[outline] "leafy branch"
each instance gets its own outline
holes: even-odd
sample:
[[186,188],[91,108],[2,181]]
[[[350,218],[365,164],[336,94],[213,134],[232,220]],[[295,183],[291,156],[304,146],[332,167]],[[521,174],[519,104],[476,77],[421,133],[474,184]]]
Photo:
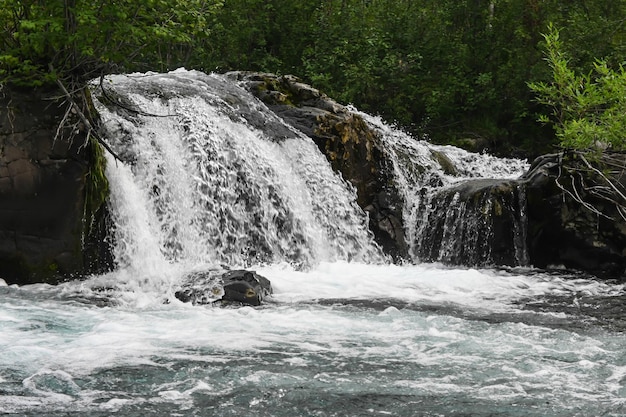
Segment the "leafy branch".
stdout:
[[537,101],[551,109],[550,115],[540,115],[539,120],[545,123],[552,123],[562,146],[572,158],[572,163],[564,164],[562,157],[559,163],[559,174],[555,182],[563,193],[596,215],[612,220],[616,220],[606,209],[606,205],[612,206],[621,219],[626,220],[626,159],[621,151],[626,149],[626,70],[620,65],[617,70],[611,69],[605,60],[596,60],[591,71],[586,74],[577,74],[570,66],[570,61],[563,49],[558,29],[551,25],[544,37],[546,49],[546,59],[552,71],[552,82],[529,83],[529,87],[537,94]]
[[550,115],[540,115],[538,120],[544,123],[552,123],[563,148],[603,150],[601,149],[626,150],[626,112],[626,71],[621,64],[616,70],[610,68],[605,60],[596,60],[591,71],[586,74],[577,74],[570,66],[570,61],[563,49],[558,29],[551,25],[544,37],[546,49],[546,59],[552,71],[552,82],[536,82],[527,84],[537,96],[537,101],[551,109]]

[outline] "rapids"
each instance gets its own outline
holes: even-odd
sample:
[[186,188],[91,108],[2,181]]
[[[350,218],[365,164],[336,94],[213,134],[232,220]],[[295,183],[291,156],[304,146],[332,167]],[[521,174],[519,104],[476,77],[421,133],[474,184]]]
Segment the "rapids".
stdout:
[[[405,210],[416,257],[412,264],[395,265],[388,261],[367,231],[367,217],[355,202],[355,190],[334,172],[309,138],[290,128],[238,85],[221,76],[181,70],[166,74],[115,75],[104,79],[105,93],[94,83],[94,95],[112,146],[125,162],[108,159],[107,176],[111,184],[112,240],[117,267],[113,272],[57,285],[8,286],[0,281],[0,414],[20,416],[380,416],[626,416],[626,324],[622,312],[626,295],[625,286],[563,271],[540,271],[528,266],[471,268],[419,262],[420,221],[430,198],[425,188],[444,187],[467,177],[513,178],[525,170],[525,161],[498,159],[416,141],[369,115],[365,118],[384,133],[407,203]],[[260,307],[191,306],[172,296],[184,274],[219,264],[253,269],[273,282],[274,294]],[[449,176],[437,166],[418,179],[410,165],[434,151],[443,149],[462,171],[461,176]]]

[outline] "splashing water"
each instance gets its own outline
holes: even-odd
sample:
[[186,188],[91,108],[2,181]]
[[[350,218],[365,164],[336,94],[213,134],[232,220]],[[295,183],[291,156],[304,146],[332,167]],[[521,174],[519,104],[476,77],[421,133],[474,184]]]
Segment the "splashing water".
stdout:
[[[530,166],[524,160],[499,158],[486,154],[471,153],[452,146],[439,146],[415,139],[400,130],[390,127],[379,118],[363,113],[358,113],[381,133],[383,146],[392,164],[397,189],[404,201],[403,212],[406,239],[414,262],[434,261],[452,264],[475,265],[496,265],[502,263],[492,255],[494,230],[493,217],[486,214],[492,211],[494,200],[488,191],[480,196],[478,204],[469,205],[454,188],[465,182],[488,185],[498,182],[485,180],[503,180],[519,178]],[[526,266],[528,262],[526,243],[525,191],[521,185],[505,200],[510,209],[505,212],[511,214],[510,222],[514,230],[509,243],[513,249],[516,265]]]
[[[116,225],[116,259],[120,265],[146,271],[146,262],[156,266],[156,272],[168,263],[179,262],[192,264],[221,263],[237,266],[285,261],[303,267],[331,260],[382,261],[383,257],[366,228],[367,219],[355,202],[355,191],[334,173],[311,139],[291,130],[243,90],[220,76],[178,70],[167,75],[115,76],[107,78],[97,106],[103,118],[111,145],[129,164],[108,161],[108,175],[112,184],[112,203]],[[260,117],[264,119],[265,130],[252,125],[246,118]],[[287,135],[278,139],[272,130],[278,124]],[[123,101],[123,105],[111,105],[111,96]]]
[[[222,78],[182,70],[166,75],[114,76],[106,81],[107,94],[123,106],[109,104],[103,94],[94,91],[111,143],[127,163],[108,161],[117,269],[104,275],[57,285],[7,286],[0,278],[0,414],[24,417],[185,416],[312,416],[539,417],[626,416],[626,321],[622,310],[626,297],[624,285],[597,282],[589,277],[519,268],[503,270],[444,267],[440,264],[398,265],[385,263],[365,227],[366,218],[354,203],[354,191],[334,174],[310,140],[291,130],[248,94]],[[405,214],[414,216],[412,245],[417,239],[431,191],[452,186],[462,177],[516,176],[523,163],[488,158],[417,142],[381,124],[406,202]],[[182,273],[224,261],[236,266],[250,265],[273,282],[274,294],[262,307],[225,308],[185,304],[172,297],[172,290]],[[444,151],[462,174],[450,175],[432,157],[433,151]]]

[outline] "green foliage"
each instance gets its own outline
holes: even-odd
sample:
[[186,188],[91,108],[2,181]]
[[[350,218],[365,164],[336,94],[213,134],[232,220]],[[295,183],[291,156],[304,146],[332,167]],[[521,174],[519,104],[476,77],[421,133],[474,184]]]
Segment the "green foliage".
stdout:
[[586,74],[579,74],[571,68],[570,60],[565,53],[558,29],[551,25],[547,34],[544,35],[546,48],[546,59],[552,71],[552,82],[537,82],[528,84],[537,95],[537,100],[551,109],[552,120],[545,114],[540,116],[539,121],[546,123],[553,122],[558,137],[563,147],[579,149],[602,148],[610,147],[616,150],[626,150],[626,81],[626,72],[621,64],[616,71],[611,69],[605,60],[597,60],[593,64],[593,70]]
[[216,15],[210,37],[205,40],[207,46],[201,54],[197,54],[194,61],[194,66],[216,71],[249,70],[298,74],[302,74],[302,52],[308,44],[314,41],[309,30],[315,10],[319,2],[311,0],[243,0],[225,0],[223,6]]
[[[0,0],[0,82],[28,85],[39,85],[53,80],[58,77],[85,80],[99,75],[104,72],[144,69],[167,69],[172,62],[179,63],[189,56],[200,39],[208,37],[210,26],[209,19],[221,5],[221,1],[189,0],[122,0],[98,2],[87,0]],[[51,73],[50,68],[54,68],[55,73]]]
[[469,138],[485,141],[492,151],[506,150],[504,143],[532,134],[533,121],[529,107],[531,97],[526,84],[537,64],[541,64],[541,57],[533,47],[539,37],[528,36],[534,29],[535,17],[520,21],[520,15],[532,13],[518,1],[481,2],[448,0],[394,1],[381,0],[366,2],[354,1],[324,1],[317,11],[312,43],[304,52],[304,75],[317,87],[344,102],[350,102],[365,110],[377,113],[435,141],[447,142]]
[[[545,41],[541,34],[550,21],[562,28],[559,40],[569,52],[567,69],[579,74],[594,68],[587,86],[597,85],[597,95],[590,90],[582,98],[590,100],[608,88],[612,76],[619,78],[621,68],[603,77],[601,67],[618,68],[626,54],[626,0],[574,0],[566,2],[553,0],[121,0],[98,2],[85,0],[0,0],[0,82],[35,85],[59,78],[85,80],[107,72],[164,71],[183,66],[207,71],[250,70],[296,75],[340,101],[380,115],[438,143],[477,144],[495,153],[534,155],[547,151],[561,140],[553,130],[537,122],[535,114],[546,110],[528,87],[528,82],[551,84],[553,73],[539,46]],[[607,124],[612,111],[597,113],[597,124]],[[573,123],[568,131],[580,131],[589,136],[589,126]],[[619,134],[614,115],[611,125],[615,135]],[[49,63],[56,71],[50,74]]]

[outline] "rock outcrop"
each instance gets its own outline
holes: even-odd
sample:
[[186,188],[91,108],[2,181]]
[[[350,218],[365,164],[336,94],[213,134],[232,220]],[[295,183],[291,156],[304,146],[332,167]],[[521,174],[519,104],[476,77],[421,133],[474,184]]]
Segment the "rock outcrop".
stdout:
[[[67,106],[57,90],[20,90],[0,85],[0,277],[8,283],[24,284],[38,282],[54,282],[100,269],[107,250],[103,248],[105,212],[103,203],[106,196],[106,184],[98,158],[99,149],[86,138],[76,116],[70,112],[66,114]],[[68,122],[66,128],[58,129],[63,119]]]
[[626,153],[607,153],[595,159],[582,153],[575,153],[546,155],[535,160],[529,171],[521,180],[526,185],[528,226],[528,249],[531,262],[535,267],[562,266],[589,272],[601,277],[626,279]]
[[419,237],[420,242],[416,245],[420,259],[467,265],[530,265],[540,268],[565,268],[588,272],[602,278],[626,280],[626,153],[606,153],[594,156],[578,152],[573,153],[545,155],[535,160],[528,172],[516,180],[469,180],[441,190],[430,202],[435,208],[428,218],[430,224]]
[[[431,236],[421,237],[430,243],[420,248],[419,259],[465,264],[532,265],[537,267],[562,266],[585,271],[605,277],[621,277],[626,273],[626,217],[624,196],[626,192],[625,155],[616,153],[611,156],[612,183],[622,190],[612,189],[596,172],[572,156],[548,155],[538,159],[528,174],[518,180],[475,180],[455,185],[435,197],[434,205],[446,208],[432,218]],[[312,138],[336,170],[356,188],[359,205],[370,215],[370,228],[384,251],[398,259],[408,258],[402,211],[403,201],[394,184],[389,163],[380,144],[381,139],[360,116],[292,76],[239,72],[229,73],[289,124]],[[453,175],[455,167],[441,152],[433,155],[447,173]],[[443,234],[457,232],[454,246],[442,247]],[[445,220],[455,219],[458,229],[450,228]],[[596,185],[610,195],[598,196]],[[606,161],[596,168],[601,172],[608,167]],[[621,213],[617,206],[614,201],[621,201]],[[572,184],[579,184],[573,189],[568,189]]]
[[378,133],[369,127],[362,117],[336,102],[316,89],[301,82],[294,76],[279,76],[271,74],[240,72],[228,73],[231,78],[237,80],[286,122],[308,136],[312,138],[322,153],[326,156],[334,170],[339,173],[356,188],[357,202],[368,214],[370,219],[370,228],[377,242],[385,252],[396,258],[405,258],[407,254],[403,225],[402,212],[403,203],[393,181],[389,163],[383,152]]
[[429,226],[424,228],[415,245],[418,258],[423,260],[470,266],[481,265],[524,265],[528,263],[525,239],[525,224],[520,214],[525,204],[523,192],[518,181],[510,180],[475,179],[463,182],[442,190],[432,197],[430,204],[434,209],[427,214]]

